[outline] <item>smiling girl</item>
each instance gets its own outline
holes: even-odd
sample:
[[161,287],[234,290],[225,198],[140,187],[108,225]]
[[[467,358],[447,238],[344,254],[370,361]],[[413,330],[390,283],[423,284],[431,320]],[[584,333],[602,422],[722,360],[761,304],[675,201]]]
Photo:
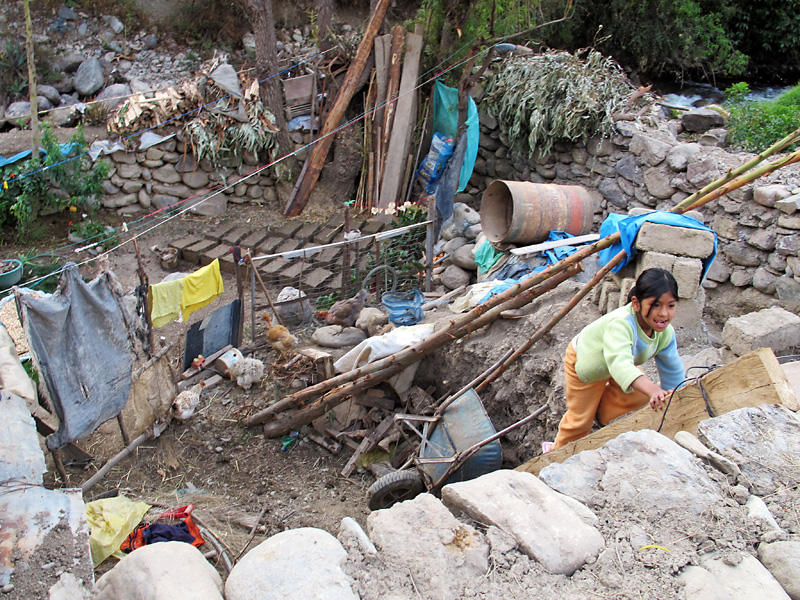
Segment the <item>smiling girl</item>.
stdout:
[[[588,435],[596,417],[603,426],[614,419],[649,403],[654,410],[659,410],[668,394],[685,379],[685,373],[677,348],[674,329],[670,324],[676,313],[678,298],[678,286],[672,274],[662,269],[647,269],[641,273],[628,297],[628,304],[607,314],[584,328],[569,344],[564,360],[566,412],[562,418],[553,449]],[[638,367],[654,356],[661,385],[654,384]]]

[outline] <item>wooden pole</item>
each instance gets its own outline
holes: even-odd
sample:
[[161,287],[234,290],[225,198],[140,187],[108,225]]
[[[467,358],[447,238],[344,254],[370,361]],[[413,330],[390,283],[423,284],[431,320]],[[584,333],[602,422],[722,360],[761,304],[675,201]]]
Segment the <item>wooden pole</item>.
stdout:
[[390,0],[378,0],[367,24],[364,35],[345,76],[344,81],[326,119],[318,141],[313,150],[309,159],[309,165],[296,193],[285,208],[284,213],[287,217],[297,216],[302,212],[318,180],[333,141],[333,132],[337,129],[356,90],[356,85],[369,57],[375,37],[385,16]]
[[236,253],[231,249],[233,256],[235,278],[236,276],[237,293],[240,301],[239,314],[239,322],[236,346],[243,343],[243,332],[244,310],[244,291],[241,267],[236,257]]
[[435,235],[435,229],[437,217],[436,212],[436,200],[435,195],[428,196],[428,220],[431,222],[427,225],[426,242],[426,248],[425,285],[425,291],[428,292],[432,290],[432,273],[434,257]]
[[[580,265],[572,265],[567,269],[556,274],[539,286],[527,289],[518,295],[508,298],[507,302],[481,313],[479,318],[457,329],[445,328],[447,335],[434,334],[414,345],[388,357],[317,384],[314,388],[330,392],[302,409],[284,418],[277,419],[275,424],[270,423],[265,429],[265,435],[271,436],[273,432],[285,431],[285,427],[292,427],[309,422],[340,401],[358,391],[369,388],[399,372],[409,365],[445,345],[493,322],[504,310],[525,305],[536,297],[552,289],[581,270]],[[255,425],[274,419],[278,413],[303,405],[303,401],[314,396],[307,394],[299,393],[288,397],[249,417],[246,421],[246,425]],[[342,385],[324,385],[335,380],[339,381]],[[373,365],[379,368],[369,368]]]
[[39,157],[39,135],[38,112],[38,100],[36,76],[33,34],[31,15],[30,11],[29,0],[23,0],[24,7],[26,34],[26,55],[27,61],[29,93],[31,109],[30,116],[32,159],[37,160]]
[[[252,262],[252,259],[248,251],[246,258],[252,268],[255,278],[257,278],[260,285],[266,297],[268,303],[275,316],[275,317],[279,324],[284,325],[281,318],[279,314],[276,310],[273,304],[269,293],[262,279],[260,274],[255,266]],[[253,296],[253,305],[255,304]]]

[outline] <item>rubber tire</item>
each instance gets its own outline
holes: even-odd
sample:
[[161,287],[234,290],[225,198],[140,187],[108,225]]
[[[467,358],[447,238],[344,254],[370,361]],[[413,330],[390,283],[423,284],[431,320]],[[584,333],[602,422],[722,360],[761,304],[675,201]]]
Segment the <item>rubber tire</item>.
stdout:
[[389,473],[377,479],[370,487],[368,491],[370,497],[368,506],[370,510],[376,510],[389,508],[397,502],[411,499],[422,493],[425,489],[424,483],[418,473],[413,470],[403,470]]

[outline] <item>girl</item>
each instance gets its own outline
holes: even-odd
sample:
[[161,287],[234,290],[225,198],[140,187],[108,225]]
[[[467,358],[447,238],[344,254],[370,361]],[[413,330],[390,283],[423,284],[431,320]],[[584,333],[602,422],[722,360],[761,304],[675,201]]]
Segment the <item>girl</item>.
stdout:
[[[674,329],[670,324],[676,313],[678,298],[678,286],[672,274],[662,269],[647,269],[641,273],[628,297],[628,304],[607,314],[584,328],[569,344],[564,360],[566,412],[562,418],[553,449],[588,435],[596,416],[602,426],[614,419],[638,408],[649,402],[654,411],[660,409],[669,392],[684,380],[685,374],[677,349]],[[660,377],[661,386],[655,384],[637,367],[654,356]]]

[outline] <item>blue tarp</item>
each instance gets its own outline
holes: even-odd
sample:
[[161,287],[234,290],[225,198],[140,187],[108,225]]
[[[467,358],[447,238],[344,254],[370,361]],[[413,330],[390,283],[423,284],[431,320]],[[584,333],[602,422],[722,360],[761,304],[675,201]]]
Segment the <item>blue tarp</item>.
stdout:
[[[435,84],[433,106],[433,120],[432,127],[434,132],[439,132],[453,139],[457,139],[458,113],[458,90],[445,85],[438,79]],[[464,162],[460,172],[458,186],[455,192],[460,192],[464,190],[472,174],[478,151],[479,137],[479,126],[477,106],[472,98],[468,97],[467,117],[465,122],[466,132],[466,148],[464,156]],[[459,144],[463,143],[462,139],[458,139]]]
[[715,258],[717,250],[717,237],[713,230],[709,228],[694,218],[674,213],[658,211],[632,217],[611,213],[601,225],[600,234],[601,239],[620,231],[621,240],[613,245],[599,252],[598,259],[598,265],[602,267],[621,251],[625,250],[626,256],[624,260],[612,270],[617,273],[628,263],[635,253],[633,245],[640,228],[646,222],[650,222],[708,231],[714,234],[714,249],[712,255],[703,260],[703,269],[702,278],[704,279],[710,266]]
[[[30,149],[16,154],[8,158],[5,158],[0,154],[0,167],[3,167],[7,165],[12,164],[27,158],[33,153]],[[75,143],[71,142],[59,146],[64,156],[67,156],[72,150]],[[45,156],[47,152],[42,148],[40,148],[40,155]]]

